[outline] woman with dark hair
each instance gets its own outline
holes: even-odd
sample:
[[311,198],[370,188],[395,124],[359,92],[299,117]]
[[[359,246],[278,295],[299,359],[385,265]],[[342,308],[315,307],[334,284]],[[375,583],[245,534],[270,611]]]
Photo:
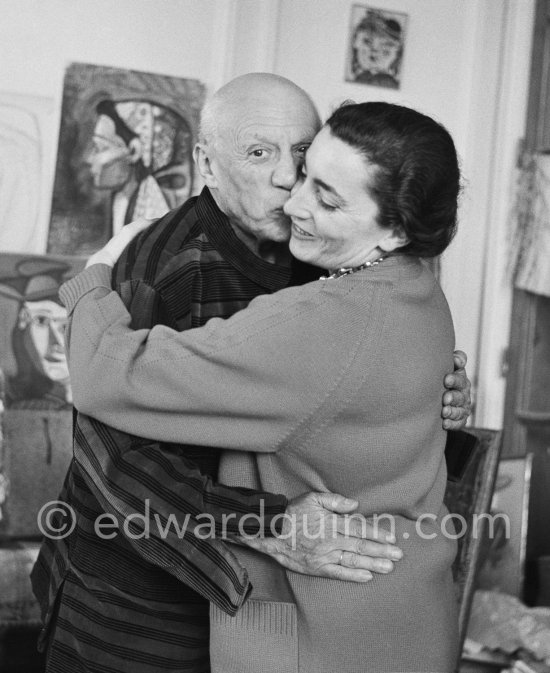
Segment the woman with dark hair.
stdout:
[[[291,498],[311,490],[341,492],[359,502],[359,512],[391,527],[405,555],[391,573],[357,584],[293,573],[249,547],[233,547],[249,574],[254,589],[244,607],[232,618],[214,605],[211,609],[211,656],[213,672],[265,671],[323,673],[454,671],[457,654],[457,617],[451,569],[457,546],[445,527],[445,435],[439,419],[441,382],[452,363],[454,336],[449,308],[437,281],[420,258],[437,255],[446,248],[455,232],[460,173],[453,141],[444,127],[417,111],[383,102],[342,106],[331,116],[308,149],[302,178],[284,209],[292,221],[290,249],[297,258],[328,270],[315,282],[254,299],[249,307],[227,320],[213,319],[205,327],[178,333],[164,326],[132,332],[129,317],[118,295],[110,289],[110,267],[121,243],[115,240],[90,260],[91,266],[60,291],[71,313],[70,362],[76,407],[112,426],[143,437],[226,448],[219,478],[228,484],[280,492]],[[348,552],[333,559],[345,577]],[[307,522],[283,522],[283,534],[292,535],[292,523],[307,526]]]

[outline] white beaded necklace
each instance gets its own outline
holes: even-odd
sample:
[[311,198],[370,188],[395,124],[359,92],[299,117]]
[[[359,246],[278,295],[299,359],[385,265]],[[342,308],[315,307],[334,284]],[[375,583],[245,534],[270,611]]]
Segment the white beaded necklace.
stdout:
[[344,276],[349,275],[358,271],[375,266],[379,264],[388,256],[384,255],[375,260],[367,262],[359,266],[353,267],[344,267],[339,269],[328,276],[321,276],[319,280],[335,279],[340,278]]

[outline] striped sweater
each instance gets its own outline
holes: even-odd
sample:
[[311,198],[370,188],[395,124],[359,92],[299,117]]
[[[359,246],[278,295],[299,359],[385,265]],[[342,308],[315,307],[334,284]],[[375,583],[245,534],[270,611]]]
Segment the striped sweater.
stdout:
[[[150,673],[162,671],[208,671],[208,600],[233,615],[251,590],[246,572],[221,540],[204,540],[192,533],[199,513],[211,514],[216,522],[229,521],[228,532],[237,532],[240,518],[225,515],[258,513],[261,499],[265,505],[265,528],[268,535],[274,517],[284,511],[288,500],[282,496],[242,489],[227,488],[216,483],[219,453],[190,446],[153,442],[117,431],[75,411],[74,456],[60,498],[74,510],[76,527],[67,539],[45,540],[32,575],[33,588],[41,604],[44,623],[40,647],[49,644],[48,671],[75,673],[81,671]],[[132,242],[113,271],[113,283],[130,312],[134,330],[164,324],[180,331],[203,325],[210,317],[227,317],[246,306],[253,297],[318,277],[318,270],[296,263],[292,269],[270,264],[255,256],[237,237],[206,188],[201,194],[161,219]],[[128,535],[122,534],[123,521],[130,514],[141,514],[162,522],[161,528],[152,525],[150,535],[141,535],[137,516]],[[109,514],[103,521],[118,523],[120,535],[98,536],[94,527],[99,516]],[[190,522],[183,536],[170,522],[182,525],[188,516]],[[253,533],[255,520],[248,517],[247,529]]]

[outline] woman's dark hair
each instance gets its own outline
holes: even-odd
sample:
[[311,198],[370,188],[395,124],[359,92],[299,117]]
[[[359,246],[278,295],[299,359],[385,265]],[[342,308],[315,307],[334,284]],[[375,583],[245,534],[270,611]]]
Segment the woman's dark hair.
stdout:
[[383,102],[369,102],[357,104],[345,104],[336,110],[326,122],[333,135],[360,152],[368,162],[377,167],[369,192],[379,207],[378,223],[384,227],[404,231],[410,242],[399,251],[422,257],[433,257],[444,251],[451,241],[456,229],[457,203],[460,186],[460,174],[456,151],[451,137],[445,128],[429,117],[409,108]]

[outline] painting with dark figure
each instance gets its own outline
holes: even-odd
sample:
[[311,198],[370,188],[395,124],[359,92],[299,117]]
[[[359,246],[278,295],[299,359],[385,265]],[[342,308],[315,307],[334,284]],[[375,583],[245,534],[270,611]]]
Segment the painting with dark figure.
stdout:
[[352,5],[351,23],[345,79],[348,81],[390,88],[399,88],[403,55],[407,15],[400,13],[386,11],[359,5]]
[[200,111],[204,101],[205,87],[196,80],[83,64],[72,64],[66,71],[59,141],[47,252],[58,254],[87,255],[98,249],[125,224],[140,217],[158,218],[200,190],[194,171],[192,152],[196,138]]
[[67,362],[64,349],[64,331],[67,315],[57,296],[60,284],[83,268],[85,260],[11,254],[1,254],[0,259],[0,312],[3,317],[0,333],[0,367],[4,380],[6,407],[16,409],[57,410],[71,407],[72,399]]

